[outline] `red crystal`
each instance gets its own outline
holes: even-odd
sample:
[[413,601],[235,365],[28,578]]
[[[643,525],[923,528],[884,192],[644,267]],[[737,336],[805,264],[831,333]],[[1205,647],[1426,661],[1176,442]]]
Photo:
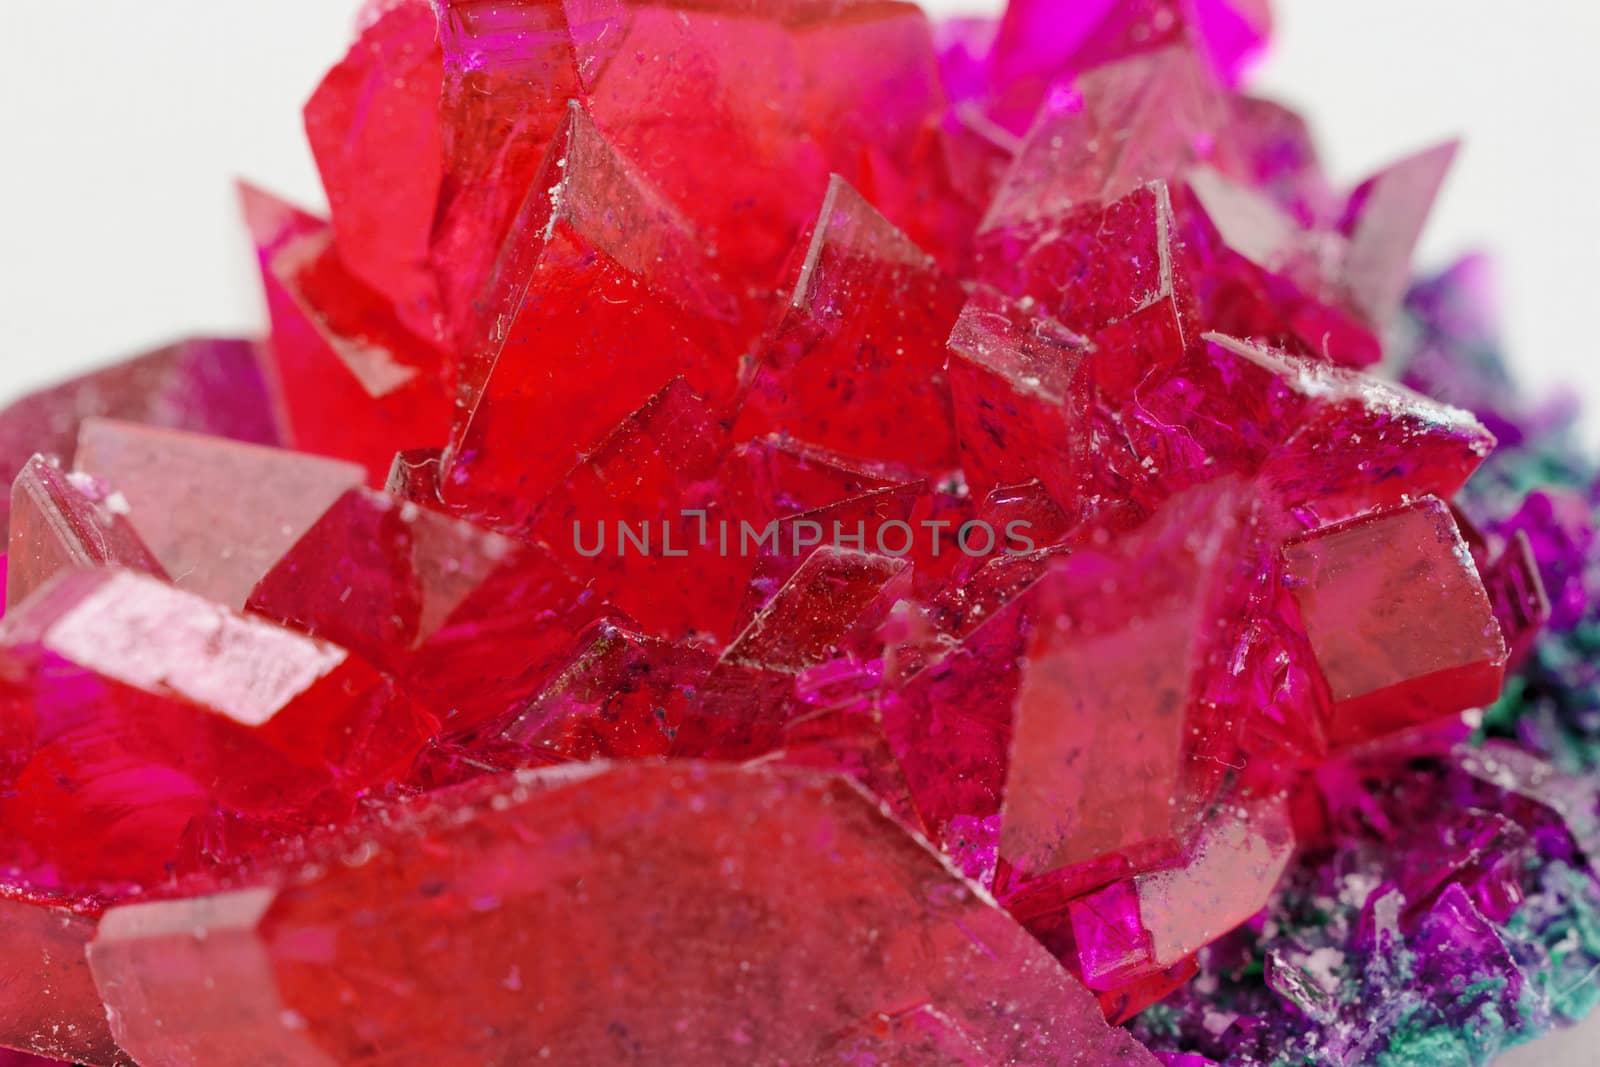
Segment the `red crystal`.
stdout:
[[76,449],[80,422],[93,416],[185,430],[260,444],[279,444],[280,434],[257,346],[247,341],[195,339],[153,351],[15,400],[0,413],[0,475],[9,485],[34,454],[53,456],[69,465]]
[[435,207],[443,174],[439,97],[444,73],[435,14],[424,0],[399,0],[380,9],[342,62],[329,71],[305,107],[305,128],[329,199],[334,242],[340,259],[352,273],[384,296],[413,331],[425,337],[435,336],[436,284],[428,268]]
[[993,106],[1001,116],[1031,115],[1053,82],[1070,73],[1087,70],[1189,37],[1203,44],[1207,58],[1219,75],[1233,81],[1246,60],[1261,46],[1270,29],[1271,15],[1265,0],[1093,0],[1064,11],[1040,0],[1019,0],[1008,5],[997,34],[992,56],[993,77],[999,98]]
[[912,5],[859,3],[689,4],[665,1],[627,3],[600,24],[574,30],[573,48],[596,121],[624,154],[640,161],[651,181],[701,229],[724,263],[727,288],[768,287],[784,254],[823,196],[830,170],[866,193],[894,223],[924,245],[963,240],[979,207],[927,196],[927,188],[951,188],[938,121],[945,107],[927,17]]
[[15,606],[57,573],[74,568],[112,565],[165,577],[166,573],[119,510],[127,505],[119,498],[113,498],[88,475],[69,475],[41,457],[35,456],[13,482],[9,548],[6,559],[6,605]]
[[[679,765],[598,767],[581,773],[497,781],[465,794],[441,793],[397,812],[347,851],[258,887],[206,898],[124,906],[106,916],[89,956],[119,1043],[141,1061],[246,1064],[325,1057],[348,1064],[396,1054],[432,1063],[604,1062],[624,1039],[631,1055],[659,1062],[716,1063],[759,1054],[788,1062],[826,1062],[865,1039],[889,1048],[895,1061],[927,1040],[923,1027],[885,1024],[903,1013],[926,1011],[937,1042],[972,1046],[988,1062],[1155,1063],[1125,1032],[1106,1027],[1092,999],[1017,926],[848,783],[776,770]],[[329,920],[357,909],[373,916],[326,941]]]
[[327,224],[247,185],[241,191],[245,217],[256,243],[272,328],[270,343],[290,443],[301,449],[361,463],[372,480],[382,480],[397,449],[440,440],[449,424],[450,407],[439,386],[445,355],[401,321],[394,306],[348,270],[335,246],[336,234]]
[[1223,634],[1220,624],[1239,535],[1237,495],[1226,488],[1178,501],[1144,530],[1105,552],[1081,546],[1044,580],[1043,620],[1033,635],[1024,666],[1005,792],[1000,858],[1020,875],[1037,877],[1061,869],[1122,859],[1138,867],[1176,855],[1207,793],[1205,777],[1191,774],[1187,764],[1215,740],[1204,717],[1203,685]]
[[1261,468],[1262,478],[1284,505],[1326,521],[1425,495],[1453,496],[1494,448],[1495,440],[1473,416],[1380,379],[1301,356],[1272,351],[1217,335],[1207,335],[1209,358],[1221,373],[1241,416],[1254,415],[1283,435]]
[[338,498],[285,553],[249,594],[249,609],[345,646],[394,676],[440,713],[453,730],[464,729],[517,705],[536,692],[566,650],[567,628],[597,615],[604,606],[542,547],[519,543],[435,511],[370,490],[353,488]]
[[[1454,154],[1453,144],[1401,161],[1352,193],[1340,228],[1313,217],[1314,227],[1308,230],[1301,219],[1309,209],[1294,189],[1277,197],[1244,182],[1252,166],[1237,159],[1217,159],[1186,174],[1181,226],[1202,306],[1214,329],[1306,348],[1339,363],[1361,367],[1381,357],[1380,336],[1399,308],[1421,224]],[[1238,149],[1248,154],[1253,147],[1245,142]]]
[[184,836],[213,816],[239,817],[286,832],[347,814],[353,797],[404,770],[437,724],[381,675],[343,649],[243,616],[152,577],[111,569],[68,571],[7,614],[0,626],[1,697],[9,723],[2,762],[13,785],[0,805],[7,865],[38,886],[150,885],[171,877]]
[[1142,874],[1135,881],[1141,924],[1150,936],[1150,960],[1158,968],[1170,967],[1248,919],[1262,908],[1289,861],[1294,844],[1285,801],[1281,797],[1229,805],[1208,824],[1192,848],[1191,858],[1181,867]]
[[[106,1022],[104,1009],[85,958],[85,948],[94,935],[99,909],[93,904],[70,904],[8,890],[0,896],[0,925],[6,930],[6,950],[0,970],[0,1044],[37,1053],[41,1056],[100,1067],[132,1067],[133,1062],[115,1043]],[[46,1062],[16,1054],[13,1067]],[[0,1048],[0,1063],[12,1067],[5,1051]]]
[[[1033,598],[1024,593],[986,617],[979,617],[957,642],[897,684],[887,685],[880,698],[880,713],[889,743],[901,765],[920,816],[941,847],[962,857],[965,870],[993,871],[996,830],[1012,732],[1012,708],[1017,697],[1018,665],[1032,621]],[[982,844],[972,840],[981,831]]]
[[474,308],[512,231],[513,222],[570,101],[579,95],[579,83],[563,5],[544,0],[448,0],[439,5],[438,35],[442,53],[443,78],[438,110],[441,125],[442,175],[431,246],[431,258],[450,332],[459,346],[470,343],[479,309]]
[[1410,255],[1420,236],[1428,212],[1456,155],[1458,144],[1448,142],[1399,161],[1363,183],[1351,194],[1339,227],[1349,241],[1342,269],[1350,301],[1367,322],[1386,323],[1398,310],[1410,280]]
[[724,550],[723,523],[731,523],[733,541],[739,541],[738,520],[750,517],[718,492],[726,434],[709,405],[680,378],[673,379],[618,425],[566,475],[545,500],[532,522],[533,531],[572,572],[592,581],[595,595],[613,602],[648,632],[673,640],[691,636],[722,642],[733,636],[738,599],[749,578],[751,562],[741,550]]
[[1533,640],[1552,617],[1552,609],[1529,538],[1523,530],[1516,530],[1499,557],[1485,568],[1480,565],[1480,571],[1508,650],[1507,671],[1516,667],[1531,651]]
[[[915,471],[937,475],[955,466],[956,451],[942,349],[964,301],[960,286],[837,176],[824,198],[821,215],[799,248],[786,278],[787,307],[768,340],[745,397],[736,433],[750,436],[781,429],[813,444],[859,458],[900,463]],[[908,425],[921,428],[915,435],[905,433]]]
[[[1300,848],[1295,877],[1312,872],[1343,820],[1389,826],[1349,779],[1447,751],[1518,659],[1550,669],[1533,637],[1547,624],[1582,636],[1590,501],[1543,494],[1489,522],[1463,487],[1496,444],[1472,415],[1365,372],[1405,330],[1410,256],[1455,149],[1419,152],[1343,195],[1330,184],[1299,116],[1232,88],[1271,20],[1261,0],[1015,0],[1003,18],[932,25],[915,5],[854,0],[372,0],[355,44],[307,103],[304,123],[332,210],[325,221],[247,185],[241,192],[271,319],[266,343],[189,341],[27,398],[0,413],[0,467],[11,477],[7,609],[0,621],[0,919],[14,935],[13,970],[0,975],[0,1043],[97,1064],[748,1062],[1155,1064],[1121,1024],[1193,979],[1242,962],[1243,935]],[[1451,951],[1514,914],[1528,832],[1476,807],[1471,821],[1381,895]],[[1506,758],[1526,786],[1507,805],[1580,811],[1538,772]],[[1459,753],[1449,765],[1487,790],[1504,776]],[[1279,994],[1300,965],[1272,951],[1264,981]],[[1216,1014],[1228,1041],[1258,1026],[1253,1014]]]
[[910,575],[905,560],[824,546],[810,555],[728,648],[723,658],[728,663],[790,674],[840,655],[854,630],[865,644],[894,602],[910,593]]
[[1093,200],[1058,213],[1031,216],[1004,224],[993,223],[979,235],[980,272],[986,281],[1074,329],[1094,337],[1100,353],[1090,364],[1096,380],[1122,394],[1132,389],[1151,368],[1175,360],[1195,331],[1192,293],[1174,258],[1175,223],[1166,183],[1153,180],[1111,201]]
[[715,665],[715,657],[694,648],[683,648],[624,629],[612,620],[600,620],[573,639],[570,652],[535,696],[456,741],[424,755],[418,776],[431,783],[477,776],[482,773],[572,761],[666,757],[691,705]]
[[[177,585],[232,607],[242,606],[258,579],[345,490],[363,481],[363,471],[353,464],[286,451],[104,420],[91,420],[83,425],[77,451],[76,469],[103,479],[126,500],[128,522]],[[181,482],[166,476],[173,468],[186,471]]]
[[1044,319],[1036,319],[998,296],[979,292],[965,307],[950,338],[950,370],[963,468],[972,491],[985,493],[997,486],[1038,479],[1071,519],[1081,513],[1081,471],[1087,460],[1081,432],[1068,413],[1082,405],[1089,345],[1079,336]]
[[1431,497],[1412,504],[1364,516],[1312,533],[1284,548],[1286,578],[1332,700],[1329,736],[1337,743],[1351,743],[1435,717],[1490,703],[1499,692],[1507,653],[1501,631],[1470,554],[1446,505]]
[[[1020,230],[1048,240],[1048,221],[1095,204],[1113,202],[1147,181],[1173,179],[1190,165],[1206,160],[1215,146],[1210,132],[1222,126],[1223,96],[1196,53],[1181,42],[1168,44],[1092,68],[1074,82],[1070,92],[1052,92],[1037,110],[1012,167],[990,205],[981,230]],[[1103,151],[1102,145],[1116,144],[1117,151]]]
[[677,376],[705,396],[725,399],[733,392],[735,369],[714,297],[707,287],[710,267],[686,223],[605,140],[585,113],[574,104],[521,210],[511,239],[488,286],[481,325],[462,369],[460,410],[440,476],[443,500],[502,527],[521,524],[535,503],[626,414]]
[[0,1049],[0,1067],[62,1067],[64,1061],[53,1058],[48,1058],[36,1056],[30,1053],[7,1049]]

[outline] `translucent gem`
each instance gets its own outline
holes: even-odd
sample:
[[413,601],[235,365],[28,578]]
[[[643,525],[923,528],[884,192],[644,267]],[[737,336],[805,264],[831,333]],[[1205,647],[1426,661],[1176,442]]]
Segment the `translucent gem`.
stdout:
[[[84,423],[77,448],[76,469],[106,480],[127,501],[126,520],[177,585],[229,606],[242,607],[255,584],[344,491],[362,483],[365,472],[356,464],[283,450],[227,441],[218,438],[97,419]],[[186,472],[181,480],[168,476],[173,469]]]
[[67,569],[111,565],[167,577],[163,569],[120,511],[126,509],[125,500],[107,491],[104,485],[85,475],[69,475],[42,457],[34,456],[13,483],[9,545],[6,560],[6,599],[8,608],[20,602],[55,575]]
[[1491,702],[1498,695],[1508,651],[1476,567],[1445,504],[1427,497],[1412,504],[1366,515],[1307,535],[1284,547],[1285,576],[1332,698],[1330,735],[1336,743],[1351,743]]
[[[847,783],[775,770],[668,764],[628,766],[493,782],[466,795],[437,794],[396,813],[354,850],[257,888],[219,896],[126,906],[107,913],[89,956],[119,1043],[142,1061],[199,1060],[218,1067],[274,1056],[293,1062],[360,1062],[376,1050],[414,1062],[521,1061],[595,1062],[614,1056],[619,1025],[638,1055],[666,1062],[715,1062],[747,1056],[753,1047],[784,1060],[814,1062],[845,1035],[921,1004],[992,1063],[1049,1060],[1137,1065],[1155,1062],[1124,1032],[1106,1026],[1092,998],[1011,920]],[[305,951],[331,920],[342,933],[322,951]],[[383,921],[350,922],[364,912]],[[433,963],[413,966],[424,950]]]
[[14,785],[0,805],[8,865],[26,871],[32,883],[83,886],[155,885],[173,876],[180,844],[192,825],[222,811],[287,831],[347,815],[354,797],[404,770],[437,726],[432,716],[398,693],[388,679],[343,649],[234,612],[148,576],[103,568],[64,573],[0,621],[1,700],[10,723],[4,760]]

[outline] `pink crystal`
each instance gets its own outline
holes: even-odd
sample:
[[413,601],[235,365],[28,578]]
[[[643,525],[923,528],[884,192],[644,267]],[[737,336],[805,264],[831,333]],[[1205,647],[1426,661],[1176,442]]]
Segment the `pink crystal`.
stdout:
[[1508,652],[1476,568],[1445,504],[1427,497],[1415,503],[1357,518],[1310,534],[1284,547],[1285,576],[1332,699],[1330,737],[1337,743],[1351,743],[1492,701],[1499,691]]
[[347,814],[353,797],[405,769],[437,722],[395,690],[390,681],[344,649],[238,614],[152,577],[105,568],[65,572],[0,621],[0,661],[5,667],[0,695],[11,723],[2,760],[15,786],[0,803],[7,863],[38,885],[155,884],[172,876],[184,836],[213,816],[237,816],[283,832]]
[[35,456],[13,482],[9,549],[6,562],[6,606],[16,605],[59,572],[74,568],[114,565],[166,578],[166,573],[119,510],[126,505],[87,475],[68,475],[42,457]]
[[0,413],[0,475],[8,486],[33,454],[45,454],[70,465],[76,447],[80,422],[94,416],[191,431],[260,444],[278,444],[282,438],[257,346],[247,341],[194,339],[159,349],[15,400]]
[[[500,781],[465,796],[438,794],[412,810],[401,810],[354,851],[262,886],[215,897],[124,906],[105,917],[89,958],[119,1042],[142,1061],[203,1061],[213,1067],[326,1054],[344,1063],[394,1053],[440,1063],[607,1060],[622,1039],[634,1055],[667,1062],[721,1062],[756,1049],[785,1061],[815,1062],[861,1033],[881,1033],[879,1019],[925,1007],[952,1039],[975,1046],[989,1062],[1154,1063],[1124,1032],[1105,1027],[1091,998],[1015,924],[846,783],[783,772],[684,765],[595,767],[578,774]],[[330,922],[342,923],[336,942],[321,939]]]
[[[177,585],[233,607],[242,606],[258,579],[344,491],[362,482],[365,472],[354,464],[282,450],[98,419],[84,423],[77,448],[76,469],[104,480],[127,501],[126,520]],[[166,476],[174,468],[187,472],[182,482]]]

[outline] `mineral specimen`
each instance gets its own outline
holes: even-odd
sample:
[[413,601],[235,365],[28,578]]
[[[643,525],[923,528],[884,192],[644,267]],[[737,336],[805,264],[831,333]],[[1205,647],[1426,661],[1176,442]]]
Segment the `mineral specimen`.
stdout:
[[0,448],[6,480],[13,481],[31,455],[42,454],[71,464],[80,424],[89,417],[107,417],[191,431],[260,444],[278,444],[282,440],[259,347],[247,341],[197,339],[178,343],[122,362],[16,400],[0,413]]
[[6,605],[11,606],[21,602],[56,574],[74,568],[113,565],[165,577],[166,573],[119,510],[125,508],[125,498],[114,498],[90,476],[66,474],[41,456],[32,458],[13,482],[7,565]]
[[[85,422],[79,432],[76,470],[104,480],[125,502],[127,521],[178,586],[232,607],[241,607],[254,583],[311,523],[347,489],[362,482],[362,472],[356,465],[284,450],[249,445],[96,418]],[[188,472],[181,482],[164,476],[175,466]]]
[[899,0],[376,0],[304,114],[331,211],[326,219],[242,186],[271,326],[263,342],[188,341],[29,397],[0,412],[0,463],[11,482],[0,678],[0,1045],[95,1065],[666,1063],[1236,1065],[1472,1064],[1600,1002],[1600,570],[1596,467],[1571,445],[1568,409],[1522,398],[1497,362],[1479,260],[1407,290],[1412,250],[1455,147],[1426,149],[1344,193],[1328,181],[1302,119],[1237,88],[1271,21],[1260,0],[1015,0],[1002,19],[934,23]]
[[171,878],[186,839],[220,817],[285,834],[349,814],[356,796],[405,770],[438,723],[390,680],[340,647],[239,614],[150,576],[114,569],[67,570],[8,613],[0,626],[0,697],[6,719],[4,762],[10,785],[0,805],[6,865],[22,883],[35,886],[103,889],[154,885]]
[[[277,1062],[377,1063],[395,1057],[440,1064],[612,1061],[620,1057],[652,1062],[850,1062],[857,1046],[874,1049],[879,1062],[900,1060],[917,1046],[919,1026],[901,1028],[903,1016],[923,1014],[939,1042],[968,1050],[980,1062],[1153,1065],[1127,1033],[1107,1027],[1092,999],[1017,924],[848,783],[770,769],[718,768],[686,762],[553,771],[437,793],[362,834],[349,850],[260,886],[216,896],[127,905],[106,914],[89,957],[119,1042],[141,1062],[226,1065]],[[366,919],[330,937],[329,920],[356,912]]]

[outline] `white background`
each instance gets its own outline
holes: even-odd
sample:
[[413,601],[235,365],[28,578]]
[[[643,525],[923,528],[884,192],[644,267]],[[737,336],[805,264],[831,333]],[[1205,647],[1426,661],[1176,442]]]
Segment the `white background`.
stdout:
[[[299,124],[298,107],[346,44],[357,0],[53,0],[25,3],[10,0],[0,35],[0,397],[184,334],[254,332],[261,321],[251,256],[235,219],[232,178],[243,175],[315,207],[322,201]],[[1600,412],[1595,336],[1600,327],[1600,142],[1594,115],[1600,100],[1600,5],[1587,0],[1280,0],[1278,47],[1257,76],[1257,86],[1310,112],[1334,175],[1346,183],[1414,147],[1459,134],[1467,143],[1423,243],[1422,264],[1437,267],[1469,248],[1487,247],[1500,259],[1505,329],[1523,377],[1542,388],[1568,382]],[[938,11],[984,10],[988,4],[935,2]],[[1547,1053],[1526,1062],[1556,1067]],[[1600,441],[1600,413],[1588,439]]]

